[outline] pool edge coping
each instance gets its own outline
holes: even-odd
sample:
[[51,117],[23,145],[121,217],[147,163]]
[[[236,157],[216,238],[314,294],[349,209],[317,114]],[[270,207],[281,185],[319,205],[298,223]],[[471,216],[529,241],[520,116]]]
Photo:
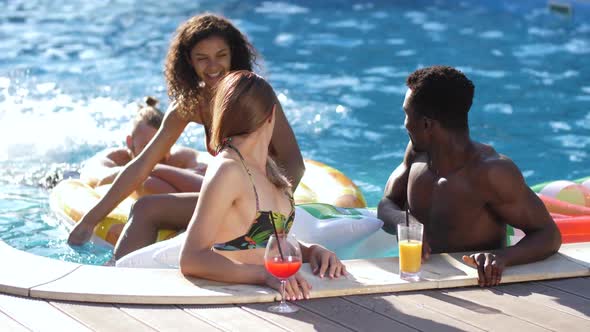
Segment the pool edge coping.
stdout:
[[[271,302],[280,298],[279,293],[267,287],[254,285],[232,285],[185,277],[176,269],[132,269],[87,265],[61,261],[28,253],[14,248],[0,241],[0,262],[19,261],[30,266],[10,270],[11,276],[0,276],[0,292],[39,299],[88,302],[138,304],[218,304]],[[397,258],[364,259],[343,261],[349,268],[352,279],[325,281],[311,275],[308,266],[304,265],[302,272],[313,288],[312,298],[449,288],[472,286],[477,286],[477,271],[460,261],[461,253],[434,255],[424,267],[424,280],[412,283],[399,279],[395,271],[398,265]],[[590,276],[590,243],[563,244],[559,253],[539,262],[517,266],[508,269],[502,279],[502,284],[507,283]],[[47,267],[55,265],[55,269],[45,277],[41,274],[31,276],[32,266]]]

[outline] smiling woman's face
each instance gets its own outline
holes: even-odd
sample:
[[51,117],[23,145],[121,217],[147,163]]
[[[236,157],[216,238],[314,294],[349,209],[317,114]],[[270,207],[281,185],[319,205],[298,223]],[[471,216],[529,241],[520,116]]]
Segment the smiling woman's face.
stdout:
[[204,82],[207,87],[212,88],[220,81],[222,77],[230,71],[231,61],[231,51],[229,46],[225,40],[221,37],[216,36],[212,36],[197,43],[190,52],[190,61],[198,77]]

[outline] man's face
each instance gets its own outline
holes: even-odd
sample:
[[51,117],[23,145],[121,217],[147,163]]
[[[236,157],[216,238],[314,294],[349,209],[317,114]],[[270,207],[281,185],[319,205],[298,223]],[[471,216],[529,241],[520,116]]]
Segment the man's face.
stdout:
[[427,137],[424,122],[424,116],[420,114],[416,111],[414,107],[411,103],[411,98],[412,90],[408,88],[405,97],[403,104],[403,108],[405,115],[405,119],[404,124],[407,131],[414,150],[418,152],[422,152],[426,150],[428,139],[427,141]]

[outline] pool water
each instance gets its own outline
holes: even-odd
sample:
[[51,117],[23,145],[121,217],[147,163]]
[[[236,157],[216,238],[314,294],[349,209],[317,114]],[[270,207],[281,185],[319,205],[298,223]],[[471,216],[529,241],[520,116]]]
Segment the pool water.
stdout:
[[[43,188],[47,175],[76,170],[84,160],[106,147],[122,145],[138,100],[152,94],[168,105],[163,74],[163,62],[170,38],[177,25],[194,14],[205,11],[221,13],[233,20],[248,36],[263,56],[261,73],[270,80],[279,95],[305,157],[328,163],[344,172],[360,186],[370,206],[376,206],[390,172],[400,163],[407,141],[401,108],[405,89],[404,78],[418,67],[444,63],[462,69],[475,83],[476,95],[470,117],[472,138],[493,145],[516,162],[529,184],[555,179],[574,179],[590,174],[590,4],[574,0],[571,16],[549,11],[546,0],[508,1],[343,1],[227,1],[171,2],[149,1],[71,2],[67,6],[46,0],[34,1],[14,0],[3,4],[0,20],[0,214],[0,239],[15,247],[43,256],[98,265],[110,259],[110,251],[89,245],[74,250],[66,244],[67,233],[48,208],[48,191]],[[203,129],[191,125],[178,143],[203,150]]]

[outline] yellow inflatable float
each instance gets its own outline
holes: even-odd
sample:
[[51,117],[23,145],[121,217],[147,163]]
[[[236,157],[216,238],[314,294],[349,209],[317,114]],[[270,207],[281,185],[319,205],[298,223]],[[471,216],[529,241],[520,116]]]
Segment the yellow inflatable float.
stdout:
[[[323,203],[346,208],[361,208],[366,207],[366,202],[359,188],[347,177],[341,172],[325,164],[311,160],[305,160],[306,171],[294,195],[296,204],[313,203]],[[54,188],[50,196],[50,204],[52,209],[67,226],[71,227],[81,219],[83,215],[93,207],[108,190],[109,185],[93,188],[79,180],[69,179],[61,182]],[[96,236],[93,240],[97,242],[115,244],[121,233],[135,199],[129,197],[121,203],[104,219],[96,226],[94,232]],[[170,230],[159,230],[157,241],[165,240],[174,236],[177,232]]]
[[[102,186],[95,189],[80,180],[73,179],[69,179],[61,182],[54,188],[50,196],[50,204],[51,208],[68,227],[73,227],[74,224],[99,201],[103,194],[107,191],[109,186]],[[94,232],[96,237],[92,240],[101,244],[105,241],[113,246],[119,237],[128,218],[128,216],[135,199],[131,198],[127,198],[121,203],[95,227]],[[169,230],[160,230],[158,234],[158,241],[164,240],[173,237],[177,232]]]
[[366,207],[366,201],[361,191],[351,180],[338,170],[320,162],[308,159],[304,161],[306,169],[305,173],[301,181],[294,194],[295,204],[316,203],[323,203],[345,208],[361,208]]

